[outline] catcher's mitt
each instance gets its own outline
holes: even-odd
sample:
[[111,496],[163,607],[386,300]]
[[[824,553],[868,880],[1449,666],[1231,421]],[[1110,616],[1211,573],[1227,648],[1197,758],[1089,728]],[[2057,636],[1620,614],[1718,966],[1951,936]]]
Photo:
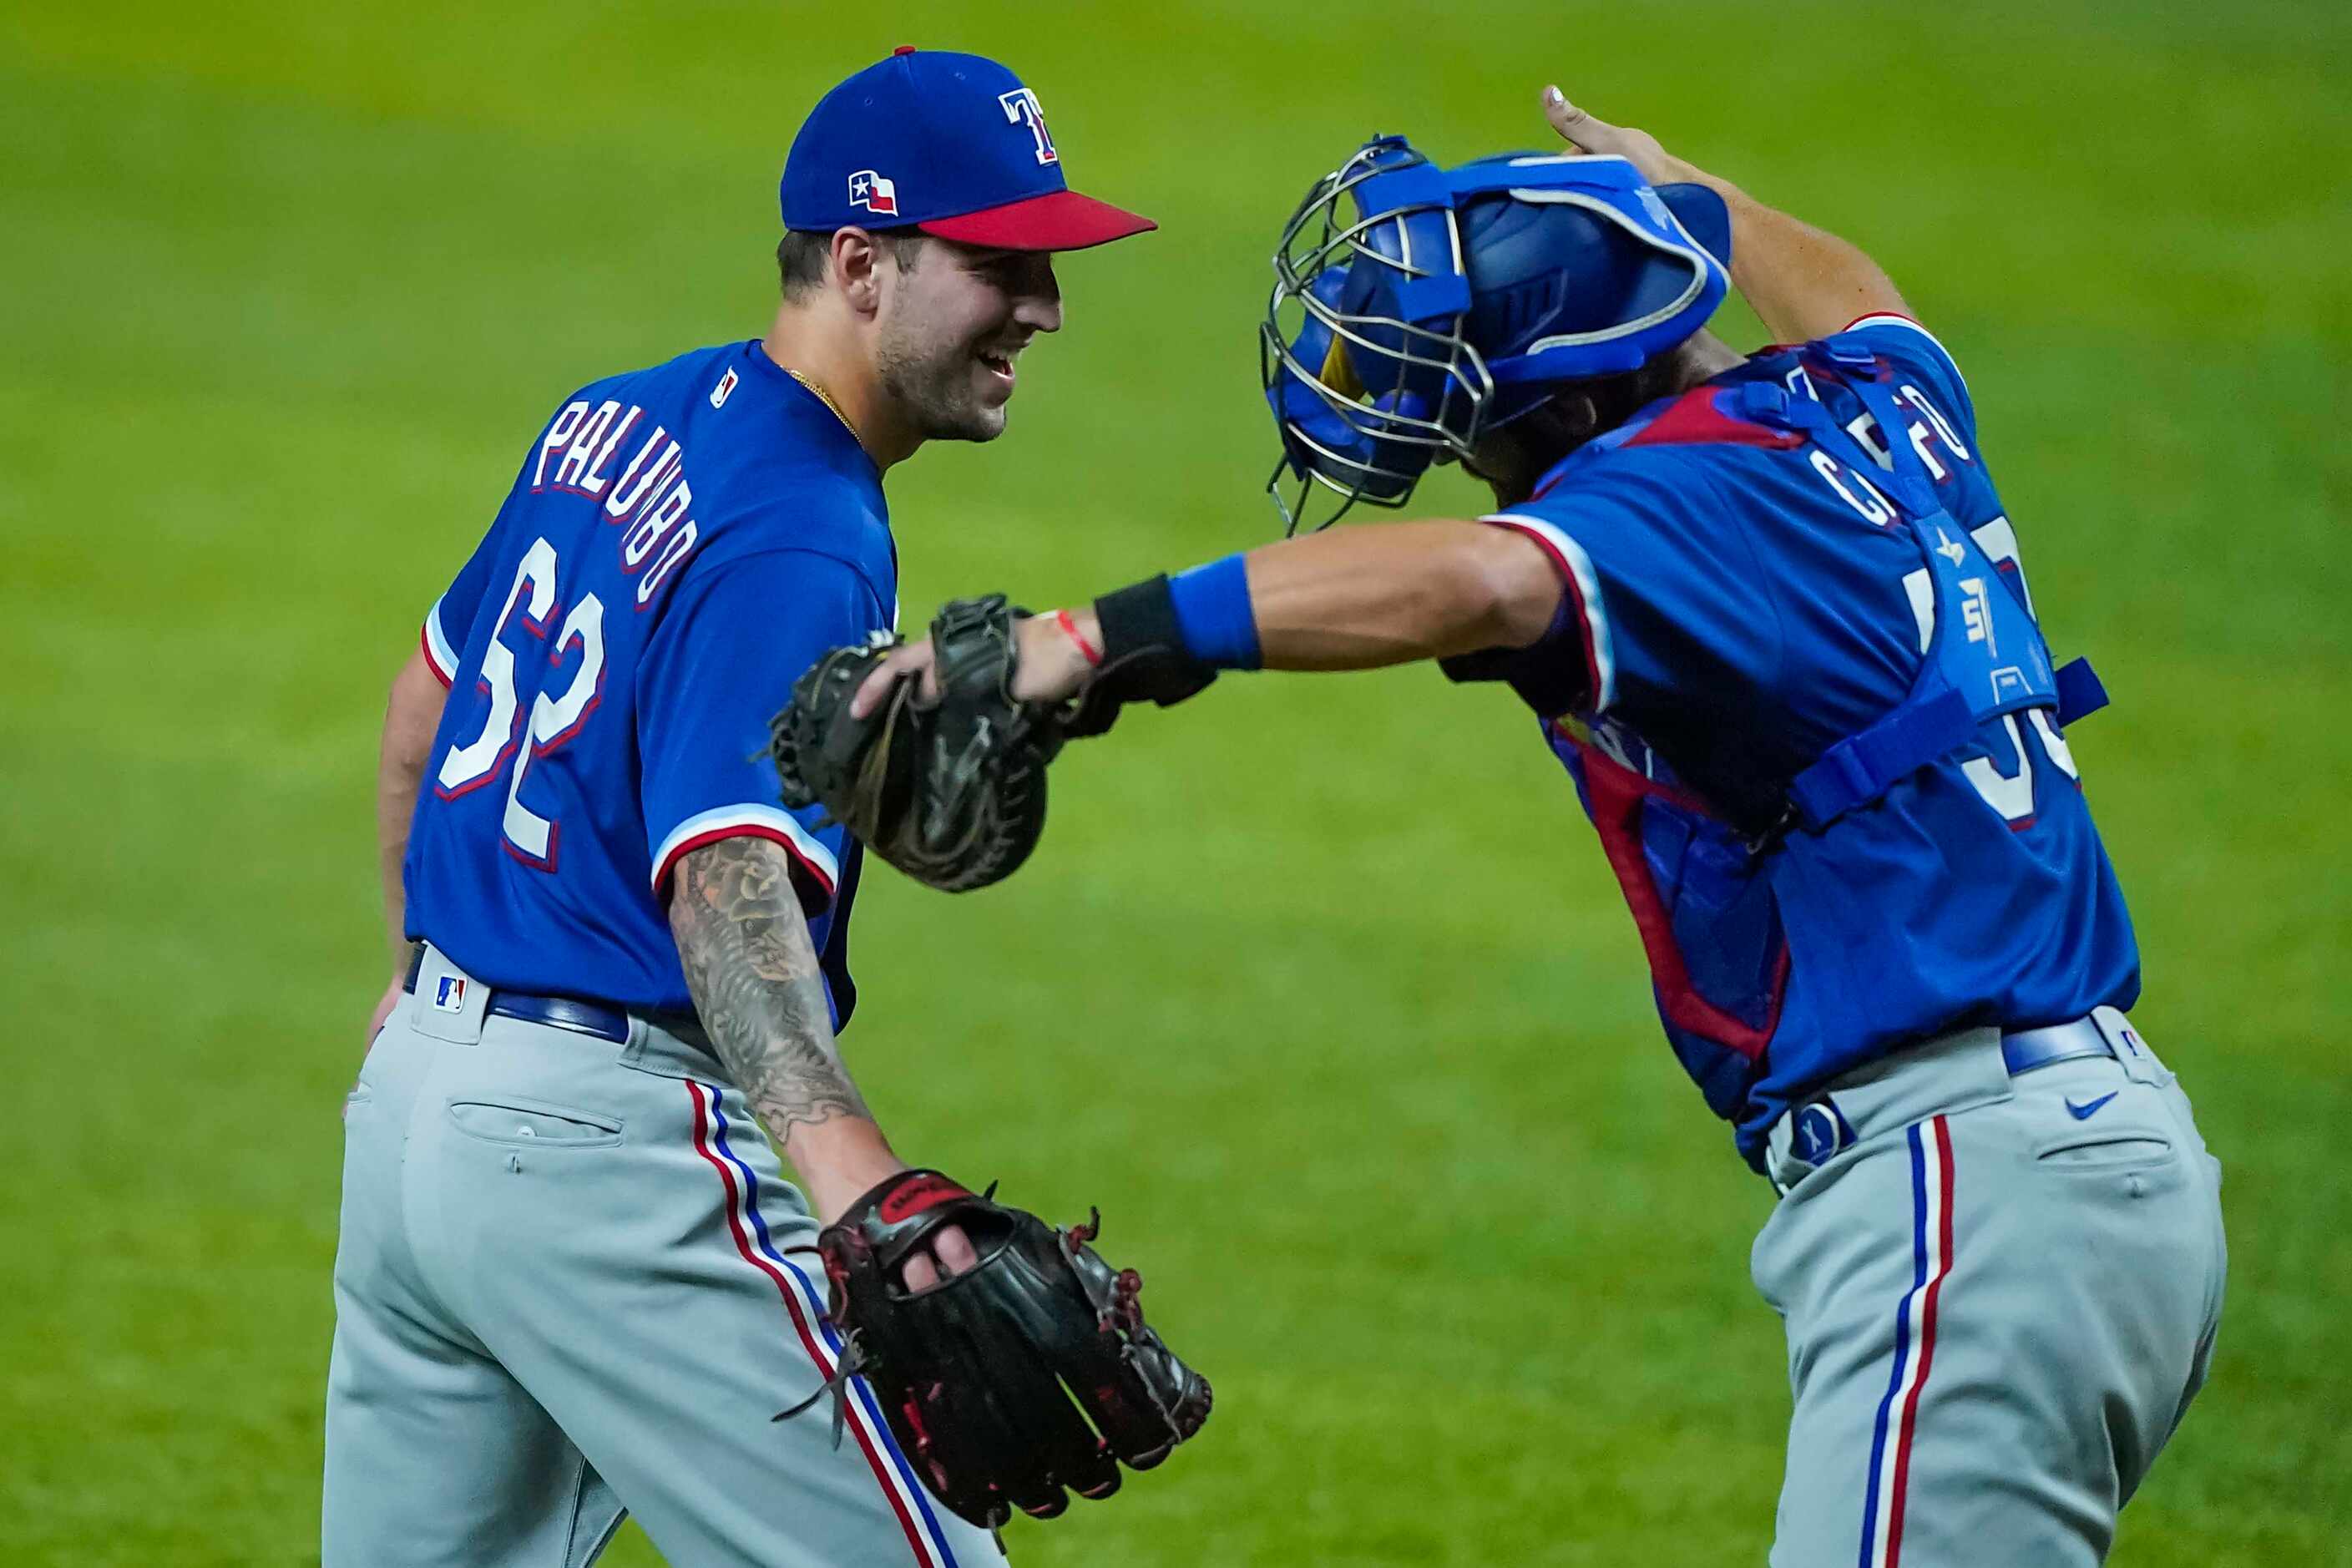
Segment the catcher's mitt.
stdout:
[[[872,1387],[894,1434],[933,1493],[959,1516],[988,1529],[1003,1525],[1015,1507],[1042,1519],[1066,1508],[1066,1487],[1091,1499],[1108,1496],[1120,1485],[1119,1462],[1148,1469],[1201,1427],[1212,1405],[1211,1385],[1175,1356],[1141,1318],[1136,1271],[1112,1269],[1087,1245],[1100,1230],[1098,1210],[1086,1224],[1057,1231],[1032,1215],[973,1194],[934,1170],[907,1170],[867,1193],[821,1234],[818,1244],[831,1283],[831,1314],[850,1346],[834,1385],[837,1443],[846,1379],[862,1374]],[[961,1226],[979,1255],[976,1266],[914,1292],[898,1284],[900,1264],[944,1225]],[[778,1420],[811,1407],[824,1390]]]
[[950,892],[982,888],[1012,873],[1034,849],[1045,821],[1045,767],[1061,746],[1063,732],[1052,704],[1016,702],[1008,696],[1014,661],[1013,624],[1020,614],[998,595],[948,603],[930,626],[941,700],[933,707],[918,705],[912,681],[901,681],[886,704],[863,720],[851,716],[850,700],[872,668],[890,652],[887,645],[836,648],[821,658],[796,683],[792,702],[772,721],[772,745],[786,805],[798,809],[821,801],[830,816],[889,863],[920,881]]

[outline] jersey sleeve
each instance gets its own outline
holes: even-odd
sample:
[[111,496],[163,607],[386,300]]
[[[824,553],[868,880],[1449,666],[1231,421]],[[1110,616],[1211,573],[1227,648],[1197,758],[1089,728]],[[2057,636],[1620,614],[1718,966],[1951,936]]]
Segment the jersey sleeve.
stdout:
[[1521,533],[1545,550],[1566,589],[1561,612],[1544,639],[1518,654],[1506,677],[1521,689],[1552,693],[1556,710],[1601,716],[1626,703],[1636,709],[1712,705],[1769,684],[1781,659],[1780,628],[1773,603],[1731,509],[1722,504],[1710,477],[1697,464],[1653,462],[1640,467],[1597,465],[1535,501],[1480,520]]
[[1916,321],[1898,314],[1883,312],[1860,317],[1835,336],[1857,338],[1902,374],[1916,378],[1920,388],[1958,424],[1969,447],[1975,446],[1976,421],[1971,396],[1956,361],[1938,340]]
[[802,901],[813,917],[833,904],[839,887],[847,831],[836,825],[819,828],[822,805],[793,813],[780,805],[781,784],[769,752],[770,722],[806,668],[831,647],[863,642],[888,624],[888,610],[862,571],[844,561],[811,551],[782,550],[740,558],[683,582],[651,637],[637,672],[635,696],[644,813],[654,898],[662,901],[677,859],[693,849],[730,837],[754,836],[779,843],[791,857]]
[[474,620],[488,588],[500,531],[495,521],[446,590],[428,610],[422,626],[421,645],[429,668],[444,688],[452,685]]

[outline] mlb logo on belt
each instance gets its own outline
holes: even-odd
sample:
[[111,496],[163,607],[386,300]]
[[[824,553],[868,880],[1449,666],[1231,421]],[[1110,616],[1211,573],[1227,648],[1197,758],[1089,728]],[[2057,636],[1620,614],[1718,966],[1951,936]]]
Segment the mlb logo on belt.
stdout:
[[897,216],[898,211],[894,182],[869,169],[856,172],[849,176],[849,200],[851,205],[864,207],[879,216]]
[[467,983],[464,977],[445,974],[437,978],[433,1002],[436,1010],[456,1014],[463,1011]]

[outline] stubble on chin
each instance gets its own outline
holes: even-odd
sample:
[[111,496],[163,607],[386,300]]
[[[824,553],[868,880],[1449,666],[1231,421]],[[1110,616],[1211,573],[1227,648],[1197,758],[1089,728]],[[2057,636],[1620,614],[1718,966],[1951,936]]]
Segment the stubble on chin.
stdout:
[[909,424],[927,440],[992,441],[1003,433],[1007,422],[1004,405],[984,405],[969,388],[971,357],[958,351],[927,358],[908,353],[896,344],[887,346],[878,357],[878,377],[883,387],[902,408]]
[[927,439],[983,443],[994,440],[1005,431],[1007,420],[1003,407],[992,409],[975,404],[969,404],[960,408],[951,409],[942,406],[922,417],[919,427],[923,429]]

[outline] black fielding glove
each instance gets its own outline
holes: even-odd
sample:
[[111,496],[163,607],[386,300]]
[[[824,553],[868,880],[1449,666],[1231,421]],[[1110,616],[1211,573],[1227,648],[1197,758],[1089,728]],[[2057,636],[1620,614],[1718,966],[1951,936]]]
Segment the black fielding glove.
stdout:
[[892,649],[887,644],[837,648],[823,657],[795,684],[793,701],[772,721],[772,746],[786,805],[798,809],[818,802],[864,844],[908,876],[947,891],[971,890],[1010,876],[1033,852],[1045,824],[1045,768],[1061,746],[1064,731],[1055,704],[1016,702],[1009,696],[1015,660],[1013,626],[1022,615],[999,595],[950,602],[932,623],[931,633],[941,697],[934,707],[917,705],[913,681],[900,681],[882,706],[863,720],[851,716],[850,702],[866,676]]
[[[853,1347],[837,1381],[861,1374],[872,1387],[893,1433],[932,1493],[958,1515],[986,1529],[1003,1525],[1015,1508],[1045,1519],[1067,1508],[1066,1489],[1090,1498],[1108,1497],[1120,1486],[1120,1465],[1149,1469],[1201,1428],[1211,1409],[1213,1391],[1145,1323],[1138,1302],[1142,1281],[1132,1269],[1114,1270],[1088,1245],[1099,1232],[1098,1213],[1084,1225],[1057,1230],[1029,1213],[974,1194],[934,1170],[902,1171],[859,1198],[818,1240],[831,1284],[832,1316]],[[901,1265],[944,1226],[962,1229],[979,1258],[975,1266],[915,1292],[899,1284]]]

